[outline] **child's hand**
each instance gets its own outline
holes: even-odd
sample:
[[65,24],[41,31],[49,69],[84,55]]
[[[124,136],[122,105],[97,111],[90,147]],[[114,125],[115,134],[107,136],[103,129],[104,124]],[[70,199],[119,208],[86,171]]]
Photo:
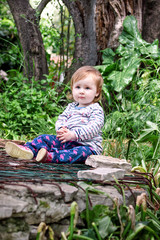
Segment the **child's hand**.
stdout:
[[72,131],[71,131],[68,129],[64,127],[63,127],[57,131],[57,136],[62,143],[69,141],[74,141],[78,138],[76,138],[76,134]]
[[67,128],[63,126],[64,127],[62,127],[58,130],[57,131],[57,135],[62,134],[68,131],[68,129]]

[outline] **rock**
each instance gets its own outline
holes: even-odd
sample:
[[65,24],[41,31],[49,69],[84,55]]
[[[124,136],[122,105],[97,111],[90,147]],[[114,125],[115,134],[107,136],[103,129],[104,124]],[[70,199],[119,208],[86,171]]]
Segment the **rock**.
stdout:
[[5,194],[0,194],[0,205],[1,209],[0,214],[0,219],[8,218],[12,216],[13,212],[14,214],[17,213],[23,213],[21,212],[26,213],[27,211],[27,209],[28,203],[24,201],[19,200],[21,199],[16,199],[12,196],[9,196]]
[[109,186],[94,186],[94,187],[83,182],[78,182],[78,184],[81,188],[78,193],[76,197],[76,201],[78,204],[79,210],[80,212],[86,209],[86,195],[84,191],[82,189],[86,190],[88,188],[89,197],[92,204],[92,206],[99,205],[105,205],[109,207],[113,207],[113,201],[114,199],[118,199],[120,205],[121,204],[123,203],[123,198],[122,196],[115,187]]
[[90,170],[78,171],[77,175],[78,177],[79,178],[99,180],[106,180],[111,181],[109,180],[114,180],[114,176],[117,179],[122,179],[124,177],[125,171],[125,170],[117,168],[95,168],[97,169]]
[[86,159],[86,160],[85,164],[91,166],[95,168],[109,168],[107,167],[112,168],[119,168],[124,169],[127,173],[128,171],[130,172],[132,167],[130,163],[129,163],[124,159],[113,158],[113,157],[101,155],[92,155],[90,156]]
[[0,234],[0,239],[3,240],[29,240],[29,232],[14,232],[10,233],[2,232]]

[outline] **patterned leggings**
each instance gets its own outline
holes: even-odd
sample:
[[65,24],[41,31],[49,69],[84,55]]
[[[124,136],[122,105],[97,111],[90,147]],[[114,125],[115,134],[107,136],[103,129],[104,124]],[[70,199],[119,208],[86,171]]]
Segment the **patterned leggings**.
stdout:
[[92,154],[96,155],[96,153],[93,149],[92,147],[83,145],[75,141],[70,141],[63,143],[54,135],[43,134],[32,140],[34,141],[30,142],[26,142],[25,146],[31,149],[34,154],[34,157],[36,157],[38,152],[41,148],[45,148],[50,154],[52,157],[52,162],[55,163],[84,163],[88,156],[92,155]]

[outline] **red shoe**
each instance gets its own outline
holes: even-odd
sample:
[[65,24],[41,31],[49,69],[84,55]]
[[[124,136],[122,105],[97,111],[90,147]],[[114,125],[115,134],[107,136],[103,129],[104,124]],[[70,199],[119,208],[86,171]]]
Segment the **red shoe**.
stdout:
[[7,142],[5,146],[5,149],[8,155],[15,158],[29,160],[33,159],[34,155],[32,151],[29,148],[22,145],[19,145],[12,142]]
[[52,157],[50,153],[44,148],[41,148],[38,152],[36,159],[37,162],[47,163],[52,162]]

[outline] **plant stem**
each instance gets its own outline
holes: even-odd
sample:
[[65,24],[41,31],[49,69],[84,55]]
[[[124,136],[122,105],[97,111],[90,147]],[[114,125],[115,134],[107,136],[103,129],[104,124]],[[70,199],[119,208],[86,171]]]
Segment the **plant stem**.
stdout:
[[101,236],[100,235],[97,227],[95,223],[93,221],[92,225],[97,235],[98,239],[98,240],[102,240]]
[[90,223],[89,210],[89,206],[88,193],[88,189],[86,189],[86,215],[87,227],[89,228],[90,227]]
[[79,235],[77,234],[73,234],[73,239],[77,239],[88,240],[93,240],[93,239],[88,237]]

